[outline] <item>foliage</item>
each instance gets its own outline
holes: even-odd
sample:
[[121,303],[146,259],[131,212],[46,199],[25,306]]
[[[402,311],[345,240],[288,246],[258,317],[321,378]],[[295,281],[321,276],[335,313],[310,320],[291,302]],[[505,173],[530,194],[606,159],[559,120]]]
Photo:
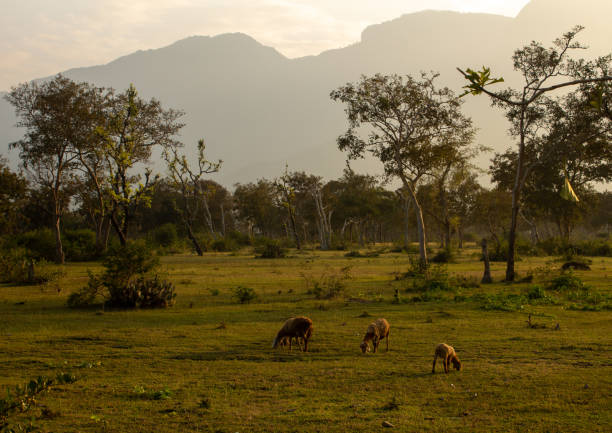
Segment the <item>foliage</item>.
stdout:
[[559,275],[551,280],[547,288],[549,290],[558,291],[562,291],[587,290],[589,286],[585,286],[581,279],[570,271],[568,272],[564,272]]
[[257,294],[255,293],[254,289],[247,287],[239,286],[234,289],[234,296],[238,301],[238,302],[242,304],[249,303],[257,298]]
[[271,259],[282,258],[286,256],[286,248],[282,247],[279,241],[271,239],[264,238],[259,240],[258,239],[258,244],[255,248],[255,252],[258,254],[257,258],[264,258]]
[[300,273],[305,282],[307,293],[315,296],[316,299],[331,299],[339,297],[344,294],[346,287],[346,282],[352,279],[351,271],[352,267],[350,266],[346,266],[339,269],[335,269],[328,267],[320,275],[316,276],[312,274]]
[[0,428],[7,426],[7,419],[12,413],[17,411],[24,412],[37,404],[37,396],[49,390],[52,386],[56,384],[60,385],[73,383],[77,380],[75,376],[69,373],[61,372],[57,374],[55,380],[44,376],[40,376],[36,379],[30,381],[26,384],[22,386],[16,386],[12,391],[9,389],[6,390],[6,397],[0,399]]
[[440,264],[429,265],[425,271],[415,277],[410,288],[406,291],[420,292],[437,291],[453,291],[455,289],[449,276],[447,266]]
[[90,272],[88,286],[70,295],[68,305],[72,307],[82,307],[93,303],[98,296],[102,294],[106,297],[106,303],[109,307],[122,308],[156,308],[172,306],[176,297],[174,284],[161,278],[155,271],[159,264],[159,258],[152,253],[143,242],[129,242],[124,246],[116,246],[110,249],[103,261],[105,271],[98,276]]
[[44,260],[36,260],[32,258],[28,251],[23,248],[2,248],[0,251],[0,282],[5,282],[19,284],[41,284],[56,281],[61,278],[64,274],[63,270],[55,266],[50,265]]
[[176,243],[178,239],[177,229],[175,224],[171,223],[166,223],[154,229],[153,235],[153,239],[156,244],[165,247],[169,247]]
[[454,259],[454,255],[453,251],[449,248],[446,248],[439,251],[432,257],[431,261],[434,263],[449,263],[453,261]]

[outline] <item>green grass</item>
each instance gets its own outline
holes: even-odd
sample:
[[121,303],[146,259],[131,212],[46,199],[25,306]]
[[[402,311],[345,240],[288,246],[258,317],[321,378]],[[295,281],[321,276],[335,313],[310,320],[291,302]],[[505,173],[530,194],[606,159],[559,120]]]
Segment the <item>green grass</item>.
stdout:
[[[202,256],[168,256],[161,260],[169,277],[177,286],[176,306],[163,310],[127,311],[102,311],[101,306],[79,311],[66,308],[67,295],[87,282],[87,269],[100,270],[96,263],[66,265],[66,275],[57,286],[0,286],[0,388],[18,386],[40,375],[54,377],[60,372],[72,372],[78,379],[75,383],[56,386],[38,398],[36,407],[8,418],[11,425],[33,423],[40,431],[67,432],[250,432],[295,431],[366,432],[381,431],[383,420],[395,424],[395,432],[612,431],[612,313],[569,310],[570,302],[557,293],[558,305],[524,305],[516,311],[483,310],[478,296],[524,294],[531,284],[501,284],[505,264],[493,263],[494,284],[442,294],[442,300],[431,302],[407,302],[414,294],[400,291],[402,303],[392,304],[394,289],[408,284],[394,278],[408,267],[407,255],[387,253],[374,258],[347,258],[343,252],[292,252],[288,259],[263,260],[246,251],[236,255],[213,253]],[[313,318],[315,329],[309,353],[271,349],[272,340],[285,319],[299,313]],[[363,355],[358,347],[367,325],[377,317],[386,317],[391,324],[390,351]],[[307,294],[308,282],[337,272],[349,265],[351,277],[343,297],[327,300]],[[601,294],[612,295],[612,259],[594,258],[592,270],[575,273]],[[441,341],[454,346],[463,363],[464,371],[445,374],[439,362],[437,374],[431,375],[434,346]],[[467,250],[449,268],[450,273],[481,277],[482,268],[475,249]],[[521,276],[550,262],[551,258],[531,258],[517,263]],[[249,304],[239,304],[233,294],[237,286],[253,288],[259,297]],[[532,330],[526,326],[527,314],[546,328]],[[372,317],[358,317],[366,310]],[[455,303],[456,294],[465,301]]]

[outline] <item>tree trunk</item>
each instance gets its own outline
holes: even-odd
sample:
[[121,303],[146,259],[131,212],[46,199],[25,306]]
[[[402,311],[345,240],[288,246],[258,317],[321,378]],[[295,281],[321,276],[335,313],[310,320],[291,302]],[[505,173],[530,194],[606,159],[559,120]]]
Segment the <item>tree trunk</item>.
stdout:
[[185,226],[186,226],[189,239],[191,240],[198,255],[199,256],[203,256],[203,252],[201,247],[199,243],[192,230],[192,228],[190,224],[185,221]]
[[65,256],[63,250],[62,242],[61,237],[61,217],[57,209],[54,213],[54,227],[56,242],[56,250],[55,254],[56,256],[55,260],[57,264],[64,264],[65,260]]
[[410,227],[409,219],[410,205],[410,201],[409,197],[402,193],[401,195],[402,199],[403,207],[404,237],[404,246],[407,252],[409,251],[410,239],[409,235]]
[[225,217],[223,204],[220,205],[221,217],[222,233],[225,238],[226,235],[226,230]]
[[490,264],[488,252],[486,239],[482,239],[481,245],[482,247],[482,251],[484,266],[484,273],[480,284],[488,284],[492,283],[492,280],[490,270]]
[[123,233],[121,226],[117,220],[115,213],[112,213],[110,217],[112,225],[116,232],[119,238],[120,244],[125,247],[127,243],[127,239],[125,233]]
[[463,249],[463,227],[461,223],[457,226],[458,243],[458,247],[459,249]]

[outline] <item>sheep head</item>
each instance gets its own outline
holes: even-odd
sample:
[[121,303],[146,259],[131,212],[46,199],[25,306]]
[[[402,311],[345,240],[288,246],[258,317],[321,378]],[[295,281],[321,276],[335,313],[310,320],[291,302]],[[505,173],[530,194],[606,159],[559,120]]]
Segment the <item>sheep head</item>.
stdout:
[[370,348],[368,344],[364,341],[360,344],[360,346],[362,353],[370,352]]
[[458,358],[454,357],[451,361],[452,362],[454,367],[457,371],[461,371],[462,367],[460,360]]

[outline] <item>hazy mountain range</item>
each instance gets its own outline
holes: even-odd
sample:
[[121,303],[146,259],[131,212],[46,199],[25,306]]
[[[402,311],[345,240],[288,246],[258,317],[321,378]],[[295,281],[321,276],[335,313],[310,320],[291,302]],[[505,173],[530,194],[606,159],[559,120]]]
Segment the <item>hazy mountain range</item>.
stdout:
[[[287,162],[290,170],[305,170],[329,179],[339,177],[344,166],[344,155],[336,149],[335,140],[347,127],[343,106],[330,100],[329,91],[364,74],[385,73],[412,74],[431,70],[440,72],[439,85],[447,85],[459,93],[463,80],[455,68],[490,66],[495,76],[503,76],[510,85],[518,83],[511,64],[511,52],[532,40],[542,41],[546,45],[576,24],[587,27],[579,39],[591,48],[579,54],[589,59],[612,51],[612,28],[609,24],[612,8],[610,0],[585,0],[581,2],[562,0],[533,0],[514,18],[483,14],[428,11],[405,15],[397,19],[365,28],[360,42],[316,55],[289,60],[273,48],[264,46],[248,36],[240,33],[189,37],[164,48],[136,52],[104,65],[69,70],[62,73],[75,80],[85,81],[122,90],[133,83],[142,96],[159,98],[165,106],[185,110],[185,114],[181,140],[193,149],[199,137],[206,139],[209,157],[224,160],[222,170],[214,179],[228,186],[236,182],[252,181],[260,177],[272,178],[281,174]],[[490,108],[488,98],[469,96],[464,108],[480,129],[477,141],[499,151],[513,143],[506,133],[508,125],[499,110]],[[6,155],[8,143],[19,138],[12,108],[3,99],[0,103],[0,153]],[[377,161],[369,160],[354,165],[360,171],[381,172]],[[479,164],[486,169],[490,155],[479,157]],[[18,153],[12,150],[8,156],[14,163]]]

